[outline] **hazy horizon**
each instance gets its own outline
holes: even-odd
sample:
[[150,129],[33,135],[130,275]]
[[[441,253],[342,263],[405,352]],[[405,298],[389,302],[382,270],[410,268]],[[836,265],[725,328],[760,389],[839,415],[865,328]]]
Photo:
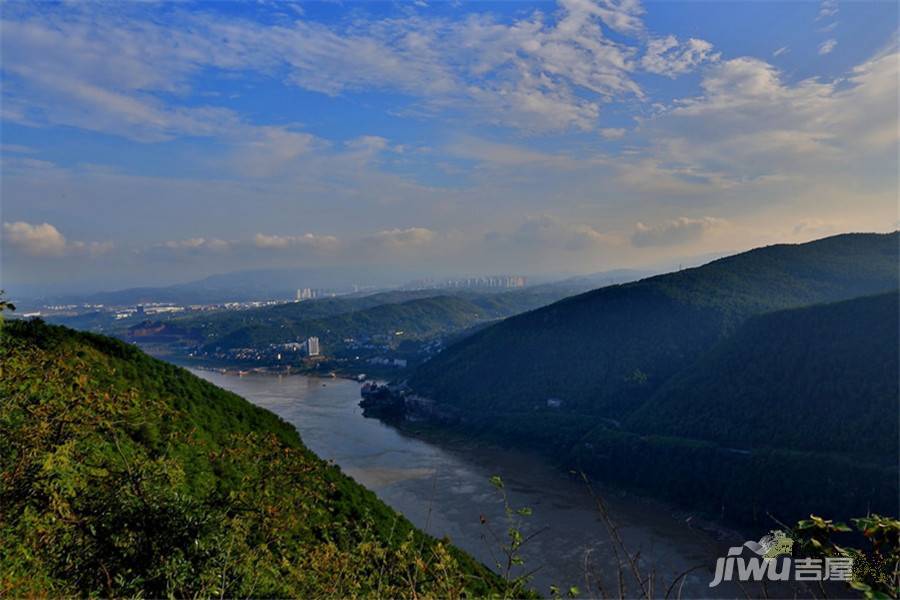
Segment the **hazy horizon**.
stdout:
[[219,273],[262,268],[356,268],[411,277],[508,273],[551,276],[670,265],[774,243],[797,243],[849,231],[887,232],[897,228],[898,62],[896,3],[640,3],[635,0],[564,0],[538,3],[294,4],[6,4],[2,22],[2,286],[9,289],[107,290],[191,281]]

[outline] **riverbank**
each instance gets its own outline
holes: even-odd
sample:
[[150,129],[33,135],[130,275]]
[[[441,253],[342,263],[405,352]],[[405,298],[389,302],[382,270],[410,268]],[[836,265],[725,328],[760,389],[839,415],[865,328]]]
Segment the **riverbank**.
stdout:
[[230,375],[240,376],[249,374],[294,375],[333,379],[337,378],[353,381],[382,381],[390,379],[397,375],[396,369],[370,368],[364,374],[358,369],[350,369],[324,362],[323,368],[302,366],[294,364],[268,365],[259,365],[255,363],[212,359],[208,357],[195,357],[182,353],[173,351],[170,346],[163,344],[147,344],[135,342],[144,352],[152,356],[186,368],[219,372]]
[[518,412],[482,414],[476,410],[465,412],[456,407],[418,394],[404,385],[396,385],[363,404],[367,415],[386,420],[398,428],[452,432],[471,440],[479,439],[508,448],[534,450],[563,469],[586,473],[593,478],[674,504],[689,516],[714,530],[719,523],[726,529],[744,531],[753,537],[786,523],[792,524],[813,514],[845,521],[866,513],[866,505],[873,512],[892,514],[896,501],[896,468],[856,461],[844,456],[771,447],[735,449],[706,440],[642,434],[627,430],[592,413],[560,409],[551,405]]
[[[521,522],[524,535],[538,534],[524,548],[525,571],[538,568],[533,585],[544,595],[549,595],[549,585],[585,587],[586,577],[594,587],[599,581],[615,590],[617,566],[608,532],[597,510],[596,500],[581,480],[533,452],[509,449],[488,442],[420,428],[398,428],[377,419],[364,418],[360,406],[360,384],[338,378],[328,382],[313,377],[257,375],[236,377],[210,371],[195,373],[281,416],[297,428],[308,447],[324,459],[328,459],[426,532],[439,538],[445,536],[483,562],[493,566],[498,550],[486,528],[490,526],[502,537],[508,526],[501,497],[488,480],[495,475],[502,476],[510,506],[531,508],[532,514]],[[641,553],[641,568],[656,572],[658,581],[670,581],[688,569],[700,567],[689,575],[683,595],[693,597],[712,597],[708,586],[717,557],[723,555],[730,543],[706,532],[667,505],[614,486],[595,484],[594,491],[603,499],[629,550]],[[718,589],[715,597],[741,595]]]
[[[467,447],[476,452],[480,449],[500,449],[524,453],[535,460],[546,461],[562,474],[566,475],[573,483],[583,486],[587,490],[589,486],[598,489],[611,489],[609,481],[594,480],[584,471],[582,466],[549,453],[530,444],[497,434],[489,429],[474,432],[470,429],[429,420],[421,416],[412,420],[400,417],[395,413],[380,412],[373,414],[364,409],[363,416],[385,422],[403,433],[431,443],[447,447]],[[748,539],[755,539],[762,534],[752,528],[732,523],[725,523],[707,512],[685,509],[636,487],[615,489],[618,496],[668,514],[722,544],[739,545]],[[780,526],[773,521],[770,528]]]

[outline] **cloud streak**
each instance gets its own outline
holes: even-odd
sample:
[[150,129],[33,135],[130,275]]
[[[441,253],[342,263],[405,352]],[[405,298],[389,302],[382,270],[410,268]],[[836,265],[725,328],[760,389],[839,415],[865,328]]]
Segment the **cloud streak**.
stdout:
[[818,55],[826,55],[832,52],[837,45],[837,41],[832,38],[821,43],[818,48]]
[[[601,105],[615,99],[644,96],[633,75],[638,68],[675,77],[715,58],[710,43],[692,38],[683,43],[670,36],[651,40],[643,59],[637,59],[644,34],[641,5],[635,0],[561,0],[554,14],[535,11],[504,23],[480,12],[461,20],[417,16],[353,22],[352,26],[329,26],[300,18],[264,23],[209,12],[193,13],[172,9],[162,18],[135,4],[115,12],[97,9],[97,5],[58,7],[35,16],[23,7],[11,7],[2,23],[4,69],[24,92],[4,88],[6,118],[22,122],[63,124],[121,135],[145,142],[165,141],[179,135],[239,137],[237,130],[248,127],[234,111],[220,106],[174,105],[170,101],[190,91],[198,75],[207,68],[238,74],[251,70],[264,75],[279,76],[290,85],[332,96],[363,90],[390,90],[405,95],[430,115],[463,111],[471,118],[532,132],[595,128]],[[632,40],[614,41],[609,32]]]
[[635,225],[635,230],[631,237],[632,244],[637,247],[668,246],[679,245],[697,241],[702,238],[705,232],[714,227],[722,225],[724,222],[720,219],[710,217],[696,218],[681,217],[660,224],[649,226],[639,222]]
[[685,73],[692,71],[705,62],[717,62],[721,55],[714,52],[712,44],[704,40],[691,38],[681,44],[674,35],[670,35],[664,38],[654,39],[649,42],[647,50],[641,61],[641,65],[646,71],[674,78]]

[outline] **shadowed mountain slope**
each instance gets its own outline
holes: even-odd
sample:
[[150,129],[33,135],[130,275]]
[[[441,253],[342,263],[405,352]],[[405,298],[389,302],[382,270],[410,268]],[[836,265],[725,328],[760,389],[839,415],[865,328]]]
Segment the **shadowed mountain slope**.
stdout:
[[898,233],[886,234],[846,234],[799,245],[779,245],[761,248],[715,261],[704,266],[594,290],[500,322],[452,346],[417,369],[409,381],[411,388],[439,402],[487,418],[492,414],[535,410],[544,407],[548,397],[563,400],[563,410],[620,419],[642,405],[663,383],[733,331],[749,317],[769,311],[840,300],[898,289]]

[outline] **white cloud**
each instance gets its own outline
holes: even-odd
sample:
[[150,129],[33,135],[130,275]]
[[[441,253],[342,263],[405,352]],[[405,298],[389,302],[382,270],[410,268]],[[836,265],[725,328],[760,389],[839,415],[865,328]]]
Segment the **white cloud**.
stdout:
[[673,78],[693,70],[705,62],[714,62],[720,59],[720,53],[713,53],[713,45],[705,40],[690,38],[685,42],[680,43],[674,35],[650,40],[641,62],[643,69],[649,72],[663,75]]
[[[829,81],[816,79],[787,83],[778,68],[759,59],[743,57],[721,62],[707,70],[701,84],[704,94],[678,101],[641,125],[639,133],[652,142],[639,159],[621,165],[622,170],[634,171],[639,164],[657,169],[657,174],[669,173],[690,184],[709,184],[718,189],[791,179],[797,183],[817,184],[825,179],[846,178],[847,173],[868,172],[878,163],[886,176],[896,172],[896,163],[888,159],[899,141],[896,105],[898,53],[888,52],[877,56],[855,68],[845,77]],[[646,167],[632,178],[637,185],[650,174]]]
[[582,15],[575,17],[580,19],[587,15],[596,15],[610,28],[621,33],[635,35],[643,32],[643,24],[640,18],[644,11],[639,0],[602,0],[598,2],[592,2],[588,0],[564,0],[560,3],[573,15]]
[[837,15],[839,11],[837,0],[823,0],[820,5],[820,8],[816,19],[819,20]]
[[32,225],[26,222],[19,221],[11,223],[3,222],[4,239],[7,244],[20,249],[27,254],[35,256],[59,256],[64,253],[67,245],[65,237],[52,225],[45,223]]
[[197,237],[181,240],[172,240],[164,242],[161,245],[165,248],[172,250],[181,250],[194,251],[209,250],[219,252],[227,250],[231,247],[231,243],[225,240],[214,238]]
[[[138,5],[117,12],[97,10],[95,5],[67,6],[32,17],[27,10],[9,9],[2,26],[5,71],[14,77],[20,91],[5,90],[4,117],[30,123],[58,123],[123,135],[143,141],[161,141],[178,135],[227,136],[242,120],[231,111],[215,106],[174,106],[159,99],[163,93],[173,100],[189,91],[194,78],[207,68],[234,72],[253,71],[268,76],[282,76],[289,84],[331,95],[365,89],[393,90],[409,97],[428,113],[462,110],[471,118],[530,131],[594,128],[601,103],[620,96],[643,96],[632,76],[636,46],[609,39],[606,28],[628,36],[643,36],[642,9],[637,0],[561,0],[551,20],[538,10],[504,23],[480,12],[461,20],[410,16],[330,26],[294,18],[264,24],[207,12],[189,14],[175,10],[162,20]],[[683,69],[706,53],[700,40],[690,40],[674,59],[675,69]]]
[[88,242],[78,241],[74,241],[69,244],[69,249],[72,253],[79,254],[83,254],[85,253],[91,256],[98,256],[106,254],[113,250],[116,245],[110,241],[99,242],[95,241]]
[[705,217],[697,219],[685,217],[682,217],[653,226],[649,226],[640,222],[636,224],[634,232],[631,237],[632,244],[638,247],[661,246],[672,246],[697,241],[711,228],[723,224],[723,220],[710,217]]
[[345,145],[350,149],[362,151],[367,153],[380,151],[386,149],[390,143],[385,137],[370,135],[365,135],[348,141]]
[[[10,85],[4,86],[3,117],[28,124],[63,124],[116,134],[144,141],[162,141],[177,135],[211,135],[231,128],[238,119],[233,112],[222,108],[205,106],[168,106],[149,92],[178,93],[186,91],[189,78],[214,56],[223,56],[222,51],[211,53],[209,44],[201,48],[195,38],[176,28],[168,29],[148,19],[122,17],[112,12],[89,15],[90,6],[68,7],[72,11],[64,15],[49,12],[32,19],[22,6],[6,12],[0,26],[4,58],[3,69]],[[219,66],[226,67],[231,61],[224,59]]]
[[627,132],[627,130],[623,128],[603,128],[598,131],[603,138],[613,140],[617,139],[621,139]]
[[260,127],[246,127],[239,127],[241,136],[235,143],[235,147],[231,157],[231,162],[241,173],[253,177],[267,177],[275,174],[287,167],[298,158],[326,148],[327,143],[313,135],[283,127],[264,126]]
[[818,218],[806,218],[797,223],[793,229],[793,235],[820,237],[838,232],[838,229],[835,225]]
[[837,41],[833,38],[825,41],[820,44],[818,48],[818,55],[826,55],[832,52],[837,45]]
[[533,251],[551,248],[557,248],[569,251],[580,251],[589,250],[603,244],[611,242],[611,236],[602,232],[590,225],[582,223],[570,223],[548,214],[527,217],[524,222],[511,233],[491,232],[485,235],[485,239],[488,243],[494,245],[514,244]]
[[88,254],[92,256],[103,254],[111,250],[113,246],[111,242],[99,242],[67,241],[64,235],[54,226],[48,223],[32,224],[22,221],[11,222],[3,222],[3,240],[5,244],[29,256],[42,257],[59,257],[69,254]]
[[480,162],[499,166],[512,167],[517,167],[525,165],[540,166],[546,166],[558,168],[572,168],[577,163],[572,158],[561,154],[553,154],[530,149],[524,146],[494,142],[470,136],[458,136],[455,141],[446,147],[446,151],[451,155],[460,158],[476,160]]
[[335,236],[323,235],[308,233],[298,236],[266,235],[268,234],[259,233],[255,235],[253,242],[256,247],[264,249],[285,249],[298,247],[321,251],[326,251],[335,249],[340,242]]
[[777,57],[788,52],[789,52],[789,47],[785,46],[783,46],[777,49],[772,53],[773,57]]

